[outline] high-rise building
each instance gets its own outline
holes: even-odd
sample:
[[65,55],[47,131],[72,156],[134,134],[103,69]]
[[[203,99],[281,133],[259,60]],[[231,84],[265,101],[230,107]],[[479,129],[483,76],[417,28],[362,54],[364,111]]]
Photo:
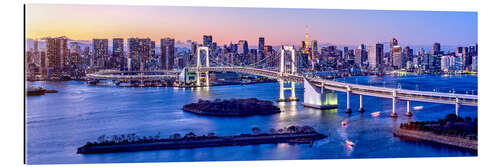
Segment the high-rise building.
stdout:
[[70,53],[76,53],[80,54],[81,51],[79,43],[75,41],[71,41],[73,42],[70,42]]
[[476,71],[477,73],[478,69],[477,56],[473,56],[472,59],[471,69],[472,71]]
[[[264,52],[266,56],[271,56],[275,53],[273,53],[274,51],[272,47],[273,46],[267,45],[265,45],[264,48]],[[271,67],[275,67],[273,66],[277,65],[277,61],[274,60],[277,60],[272,58],[270,59],[266,59],[266,64]]]
[[361,45],[356,49],[354,50],[355,64],[359,65],[359,66],[363,65],[364,60],[363,59],[363,46]]
[[155,41],[152,41],[151,39],[150,44],[150,53],[151,57],[155,57],[156,52],[156,48]]
[[96,66],[100,68],[104,68],[104,64],[108,54],[108,39],[93,39],[93,56],[96,61]]
[[125,67],[126,65],[124,47],[124,39],[122,38],[113,38],[112,41],[112,52],[113,62],[113,66]]
[[175,51],[175,39],[171,38],[162,38],[160,44],[161,42],[161,59],[160,57],[161,65],[161,69],[163,69],[172,70],[174,66],[174,61],[175,55],[174,57]]
[[196,56],[197,52],[197,48],[198,46],[196,42],[192,42],[191,45],[191,54],[186,61],[187,65],[186,63],[186,67],[195,65],[195,61],[196,61],[195,59],[197,55]]
[[249,52],[248,46],[248,42],[245,40],[241,40],[238,42],[238,46],[237,53],[241,55],[241,54],[243,55],[247,55]]
[[34,42],[34,51],[37,52],[38,52],[38,40],[35,39]]
[[393,66],[397,69],[404,67],[404,59],[402,49],[399,45],[394,45],[392,49],[392,66]]
[[436,54],[440,54],[435,52],[440,52],[441,51],[441,47],[440,43],[437,43],[437,42],[433,44],[433,49],[435,53]]
[[374,69],[381,66],[383,63],[383,59],[384,53],[383,48],[383,44],[377,43],[378,44],[372,45],[370,46],[368,52],[368,57],[369,67],[372,69]]
[[211,48],[212,46],[212,36],[210,35],[203,35],[203,46],[205,46]]
[[146,69],[146,62],[150,57],[151,51],[151,40],[148,38],[129,38],[127,39],[128,51],[128,58],[132,59],[128,62],[132,63],[128,65],[130,67],[129,70],[140,70],[142,71]]
[[311,41],[312,49],[311,54],[312,62],[318,61],[319,54],[318,49],[318,42],[317,40],[313,40]]
[[259,37],[258,47],[258,51],[263,51],[264,50],[265,42],[265,38],[263,37]]
[[343,58],[347,60],[348,58],[348,52],[349,48],[348,47],[344,47],[343,50]]
[[175,39],[173,38],[167,38],[167,70],[173,70],[174,68],[175,51]]
[[393,50],[394,46],[398,46],[399,44],[398,45],[398,40],[396,38],[392,38],[389,43],[389,56],[385,58],[391,61],[389,62],[390,61],[386,61],[386,63],[388,62],[390,63],[387,63],[392,65],[393,54]]
[[399,41],[395,38],[391,39],[390,43],[389,41],[390,47],[389,49],[391,49],[395,46],[399,45],[398,42]]
[[257,60],[259,61],[263,59],[264,59],[264,54],[265,38],[263,37],[259,37],[258,47]]
[[112,55],[118,57],[123,57],[124,55],[124,39],[122,38],[113,38],[112,41]]
[[61,73],[63,69],[65,64],[66,58],[68,55],[67,41],[68,41],[66,37],[57,37],[55,38],[46,38],[46,55],[48,59],[48,67],[53,69],[55,74],[56,72],[57,74]]

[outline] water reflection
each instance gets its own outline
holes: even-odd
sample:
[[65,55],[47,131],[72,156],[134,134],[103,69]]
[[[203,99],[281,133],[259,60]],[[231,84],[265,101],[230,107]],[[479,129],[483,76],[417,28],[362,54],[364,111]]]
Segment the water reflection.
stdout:
[[[59,93],[40,96],[27,97],[26,105],[27,123],[27,160],[29,164],[52,163],[73,163],[136,162],[238,160],[336,158],[403,157],[423,156],[428,157],[476,155],[478,153],[465,153],[459,149],[442,146],[436,147],[425,144],[416,144],[395,138],[392,133],[393,128],[398,128],[400,123],[412,120],[423,121],[441,118],[448,113],[455,113],[452,105],[412,102],[416,106],[423,106],[423,110],[415,111],[412,118],[405,117],[406,103],[398,103],[396,112],[400,116],[395,119],[388,117],[392,110],[392,100],[367,96],[363,97],[366,114],[353,111],[352,115],[344,113],[346,105],[345,94],[338,93],[338,108],[326,110],[304,108],[301,102],[275,103],[284,111],[278,114],[243,117],[207,117],[181,111],[183,105],[202,99],[208,100],[255,97],[264,100],[275,101],[279,95],[279,87],[276,82],[242,86],[238,85],[218,86],[208,88],[127,88],[111,86],[95,86],[75,81],[67,82],[29,82],[27,84],[59,90]],[[140,135],[154,135],[159,131],[166,136],[175,133],[187,133],[192,131],[202,135],[212,131],[219,135],[231,135],[243,133],[251,133],[250,129],[254,126],[266,131],[270,128],[282,128],[291,125],[309,125],[329,137],[314,143],[313,148],[307,145],[273,144],[246,146],[154,151],[84,156],[74,153],[77,147],[95,139],[102,134],[111,134],[136,133]],[[408,75],[395,81],[392,76],[384,77],[382,81],[372,77],[359,77],[357,82],[362,83],[371,79],[379,84],[396,85],[398,81],[403,87],[418,84],[420,89],[429,89],[429,85],[456,90],[477,90],[477,79],[467,76],[443,78],[437,77],[426,77],[415,80],[415,76]],[[460,115],[477,117],[477,107],[461,106]],[[303,99],[303,85],[297,84],[297,98]],[[345,139],[356,143],[352,148],[346,148]],[[358,108],[359,100],[351,100],[352,109]],[[380,116],[374,118],[371,113],[380,111]],[[342,120],[349,124],[343,129],[341,125]]]

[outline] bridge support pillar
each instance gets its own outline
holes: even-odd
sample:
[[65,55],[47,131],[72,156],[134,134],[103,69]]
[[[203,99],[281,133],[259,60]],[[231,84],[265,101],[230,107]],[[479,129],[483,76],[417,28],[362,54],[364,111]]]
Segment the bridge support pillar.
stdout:
[[329,109],[336,108],[338,107],[336,94],[333,92],[324,90],[322,87],[320,87],[313,85],[306,79],[304,79],[304,104],[303,102],[304,107],[307,107],[319,109]]
[[396,104],[397,100],[396,99],[397,93],[395,89],[393,92],[392,102],[393,100],[392,107],[392,112],[390,116],[394,118],[398,117],[397,116],[396,109]]
[[351,113],[352,111],[350,107],[350,99],[351,89],[348,85],[347,87],[346,96],[346,103],[347,101],[346,107],[346,111],[344,112],[348,113]]
[[207,71],[205,75],[205,86],[208,87],[209,87],[210,83],[208,82],[210,82],[209,77],[209,72]]
[[196,70],[196,86],[201,86],[200,80],[201,76],[200,71],[198,70]]
[[284,97],[285,96],[284,93],[284,81],[283,79],[279,79],[279,81],[278,81],[280,86],[280,90],[278,91],[280,91],[279,98],[276,100],[279,102],[284,102],[286,101]]
[[458,118],[459,115],[458,113],[460,105],[458,97],[456,98],[455,109],[455,113]]
[[411,111],[411,107],[409,99],[407,102],[407,112],[405,114],[406,116],[411,117],[413,115]]
[[291,96],[289,98],[290,101],[298,101],[298,98],[296,97],[295,90],[295,82],[292,81],[291,84]]
[[364,112],[365,111],[363,107],[363,95],[361,94],[359,95],[360,99],[360,107],[358,111],[360,112]]

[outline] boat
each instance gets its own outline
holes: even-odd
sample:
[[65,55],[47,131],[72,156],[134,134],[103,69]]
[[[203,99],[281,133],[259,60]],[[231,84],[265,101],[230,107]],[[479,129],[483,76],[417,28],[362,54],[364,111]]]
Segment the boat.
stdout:
[[423,106],[416,106],[412,108],[415,110],[419,110],[423,109]]
[[342,121],[341,123],[342,127],[346,127],[347,125],[347,121]]
[[354,142],[353,142],[349,140],[345,140],[346,146],[351,147],[353,147],[355,145]]
[[380,116],[380,112],[374,112],[370,114],[374,117],[376,117]]

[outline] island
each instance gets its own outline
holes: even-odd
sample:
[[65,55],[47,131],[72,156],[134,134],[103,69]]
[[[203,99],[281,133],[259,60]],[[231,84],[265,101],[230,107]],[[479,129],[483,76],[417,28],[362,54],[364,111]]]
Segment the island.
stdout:
[[188,133],[183,136],[177,133],[173,134],[168,138],[160,138],[159,132],[156,136],[140,137],[134,134],[106,136],[105,135],[99,136],[96,142],[87,142],[84,146],[77,148],[77,153],[82,154],[108,153],[119,152],[130,152],[156,150],[173,149],[182,149],[206,147],[231,146],[239,146],[261,144],[288,143],[309,144],[310,147],[315,140],[323,139],[328,137],[315,131],[315,129],[309,126],[291,126],[277,130],[271,128],[268,133],[262,133],[259,128],[252,128],[253,134],[243,134],[231,136],[217,136],[213,133],[209,133],[206,135],[198,136],[192,132]]
[[222,116],[246,116],[257,115],[272,114],[281,112],[280,108],[274,105],[272,101],[259,100],[255,98],[250,98],[246,99],[237,99],[223,100],[217,99],[213,101],[199,99],[198,103],[193,103],[185,105],[181,108],[185,111],[201,115]]
[[437,121],[418,121],[400,124],[400,128],[393,131],[393,135],[403,138],[407,138],[419,141],[425,141],[443,144],[467,149],[477,151],[477,141],[478,129],[477,118],[473,120],[469,116],[464,119],[453,114],[448,114],[444,119],[440,119]]
[[55,90],[50,90],[40,87],[29,86],[29,87],[27,88],[26,95],[30,96],[43,95],[46,93],[56,93],[59,91]]

